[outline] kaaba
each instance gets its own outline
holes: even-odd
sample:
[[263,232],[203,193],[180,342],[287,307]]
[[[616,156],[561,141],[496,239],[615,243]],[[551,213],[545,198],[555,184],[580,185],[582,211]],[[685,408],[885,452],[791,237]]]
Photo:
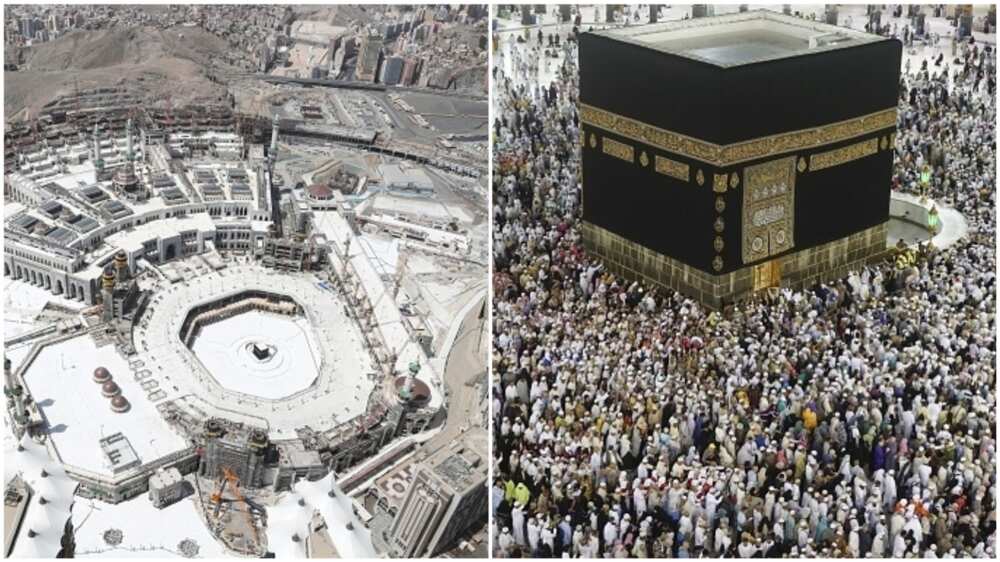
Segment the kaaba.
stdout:
[[839,277],[885,254],[902,48],[900,41],[763,10],[585,33],[580,36],[579,53],[584,246],[614,272],[678,290],[716,309],[769,287],[800,287]]

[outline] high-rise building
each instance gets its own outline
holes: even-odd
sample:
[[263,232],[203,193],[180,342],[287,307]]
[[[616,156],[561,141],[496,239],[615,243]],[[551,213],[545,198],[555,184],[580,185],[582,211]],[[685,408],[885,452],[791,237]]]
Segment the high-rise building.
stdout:
[[399,56],[393,56],[386,59],[383,69],[381,78],[381,82],[387,85],[395,85],[401,82],[405,62],[403,58]]
[[26,39],[34,39],[38,30],[42,27],[40,20],[32,16],[25,16],[21,21],[21,35]]
[[[475,4],[467,6],[466,10],[468,18],[473,21],[481,19],[488,16],[488,7],[484,4]],[[569,7],[567,4],[567,10]]]
[[330,66],[329,70],[331,77],[336,78],[340,73],[345,56],[346,49],[342,47],[336,50],[330,61]]
[[389,533],[390,555],[394,557],[425,557],[435,556],[453,545],[462,534],[485,517],[487,505],[487,462],[485,450],[480,451],[473,443],[485,442],[484,430],[477,428],[466,433],[461,441],[437,450],[416,465],[416,474]]
[[405,86],[412,85],[417,77],[420,60],[412,57],[407,57],[404,62],[400,84]]
[[265,42],[258,47],[258,71],[263,73],[267,72],[272,60],[273,55],[273,51],[267,43]]
[[378,35],[372,34],[361,39],[355,72],[355,79],[361,81],[374,82],[378,76],[379,64],[381,56],[381,40]]
[[425,42],[430,35],[432,26],[428,24],[423,24],[416,28],[413,33],[414,39],[416,42],[421,43]]

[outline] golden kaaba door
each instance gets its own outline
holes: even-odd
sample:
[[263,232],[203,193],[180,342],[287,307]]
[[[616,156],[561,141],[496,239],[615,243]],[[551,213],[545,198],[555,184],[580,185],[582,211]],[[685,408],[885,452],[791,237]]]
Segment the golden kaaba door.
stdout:
[[744,264],[750,264],[787,251],[794,248],[794,197],[796,174],[796,156],[789,156],[744,168],[744,186],[742,214],[742,256]]
[[780,286],[781,278],[781,268],[780,259],[774,259],[769,261],[753,266],[752,272],[753,282],[753,292],[769,288]]

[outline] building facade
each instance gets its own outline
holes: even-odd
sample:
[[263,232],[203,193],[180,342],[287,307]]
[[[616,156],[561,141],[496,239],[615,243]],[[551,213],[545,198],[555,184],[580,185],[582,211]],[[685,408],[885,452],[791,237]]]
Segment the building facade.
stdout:
[[217,418],[206,420],[202,438],[200,475],[210,479],[218,479],[224,475],[223,468],[227,468],[235,473],[243,487],[252,488],[261,487],[266,454],[270,444],[266,431],[258,428],[251,428],[226,422]]
[[472,526],[486,519],[487,503],[487,463],[484,453],[464,443],[457,443],[450,447],[446,445],[417,464],[414,479],[387,536],[391,556],[405,558],[435,556],[454,546],[455,541]]

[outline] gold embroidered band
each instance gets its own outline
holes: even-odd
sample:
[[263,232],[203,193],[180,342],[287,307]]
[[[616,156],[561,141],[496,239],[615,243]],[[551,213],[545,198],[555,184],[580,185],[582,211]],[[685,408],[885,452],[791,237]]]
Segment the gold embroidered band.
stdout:
[[815,154],[810,156],[809,165],[810,170],[815,171],[839,165],[875,154],[878,150],[879,138],[872,138],[867,140],[826,152]]
[[634,148],[631,146],[606,137],[602,139],[602,149],[604,153],[626,161],[631,163],[634,162]]
[[586,104],[580,104],[580,116],[583,123],[609,131],[621,136],[667,151],[721,167],[789,152],[813,148],[846,140],[895,126],[897,111],[895,107],[850,119],[817,127],[773,135],[726,145],[719,145],[663,129]]
[[655,158],[655,171],[657,172],[686,182],[690,180],[690,169],[688,165],[674,160],[656,155]]

